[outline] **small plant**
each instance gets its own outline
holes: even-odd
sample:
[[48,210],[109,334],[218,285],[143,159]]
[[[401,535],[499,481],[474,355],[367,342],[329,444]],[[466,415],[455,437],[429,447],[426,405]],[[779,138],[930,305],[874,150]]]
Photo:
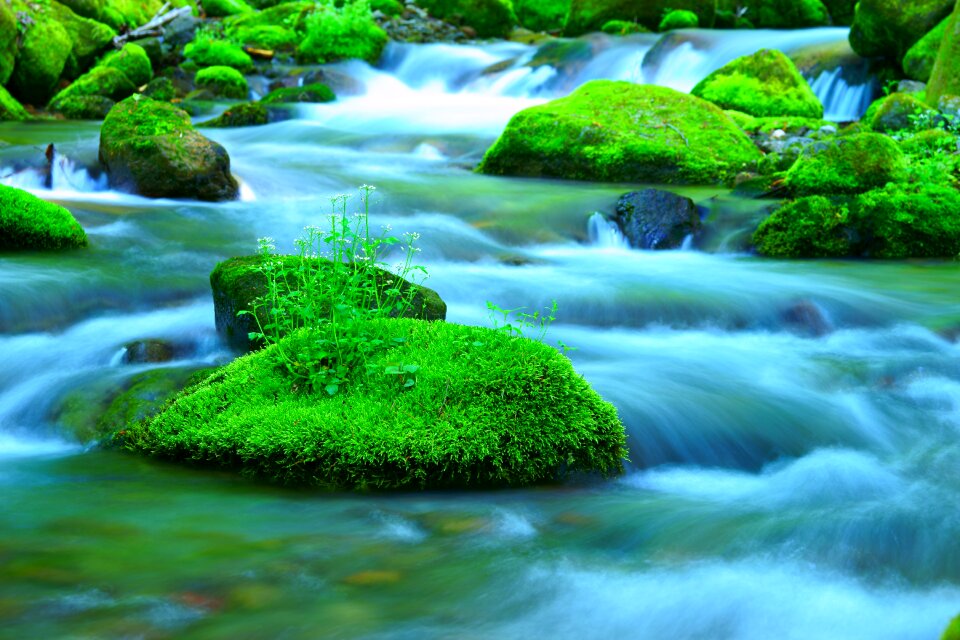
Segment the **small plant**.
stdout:
[[[267,293],[254,301],[252,311],[240,312],[253,315],[260,330],[249,337],[276,346],[277,363],[293,378],[295,386],[335,395],[343,384],[372,372],[367,363],[371,355],[401,343],[403,339],[384,336],[369,323],[372,319],[403,316],[411,306],[419,285],[426,276],[425,268],[414,263],[416,234],[407,233],[400,238],[389,236],[389,226],[379,234],[371,232],[369,220],[371,197],[375,187],[365,185],[360,188],[361,210],[353,215],[347,213],[349,195],[339,195],[333,198],[327,228],[307,227],[296,243],[298,260],[278,261],[272,239],[260,239],[261,272],[267,279]],[[380,369],[385,374],[399,376],[401,387],[408,388],[415,384],[418,367],[410,362]],[[300,341],[297,352],[287,352],[280,342],[282,338],[302,329],[311,330],[311,339]],[[398,247],[405,257],[392,271],[386,268],[385,252]]]
[[[495,330],[517,337],[528,338],[542,343],[550,326],[556,319],[556,314],[558,307],[556,300],[552,300],[551,307],[547,310],[531,313],[523,312],[522,308],[512,309],[504,309],[492,302],[487,301],[488,316]],[[564,355],[575,349],[558,340],[558,345]]]

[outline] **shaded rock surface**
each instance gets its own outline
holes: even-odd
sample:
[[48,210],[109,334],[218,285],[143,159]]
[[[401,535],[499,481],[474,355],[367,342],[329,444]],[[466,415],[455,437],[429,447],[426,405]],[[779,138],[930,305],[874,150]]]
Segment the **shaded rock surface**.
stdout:
[[701,217],[699,209],[691,199],[671,192],[651,188],[625,194],[619,200],[616,209],[615,220],[624,235],[633,247],[643,249],[675,249],[681,247],[686,237],[694,235],[701,229]]

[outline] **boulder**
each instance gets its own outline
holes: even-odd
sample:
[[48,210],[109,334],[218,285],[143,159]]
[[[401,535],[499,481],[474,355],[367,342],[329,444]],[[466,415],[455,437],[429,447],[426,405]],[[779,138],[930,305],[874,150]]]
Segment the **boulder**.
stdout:
[[533,31],[544,32],[554,32],[562,30],[571,4],[571,0],[512,0],[516,17],[522,26]]
[[756,117],[791,116],[819,119],[823,117],[823,106],[790,59],[779,50],[763,49],[751,55],[738,58],[710,74],[694,87],[691,94],[709,101],[724,109],[733,109]]
[[625,194],[618,201],[614,220],[632,247],[642,249],[675,249],[681,247],[686,237],[694,235],[701,229],[701,217],[699,209],[691,199],[671,192],[651,188]]
[[932,70],[926,96],[928,103],[933,104],[938,104],[943,96],[949,95],[954,96],[960,95],[960,6],[958,6],[950,17],[946,27],[942,43]]
[[116,103],[113,99],[99,95],[73,95],[52,100],[49,110],[69,120],[103,120]]
[[209,38],[205,37],[198,39],[186,45],[184,49],[184,57],[201,67],[230,67],[244,73],[251,71],[253,67],[252,58],[239,46],[229,41]]
[[884,57],[897,62],[901,61],[910,48],[948,16],[956,0],[913,0],[906,2],[899,0],[860,0],[849,36],[851,47],[863,57]]
[[861,133],[840,137],[819,150],[810,147],[797,161],[787,174],[785,184],[789,191],[797,196],[814,195],[856,194],[884,186],[889,182],[898,182],[905,179],[906,159],[897,143],[885,135],[874,133]]
[[848,26],[852,24],[854,19],[856,5],[858,0],[822,0],[829,13],[831,19],[831,23],[836,26]]
[[946,32],[949,19],[945,19],[909,49],[903,59],[902,66],[907,78],[924,83],[930,80],[935,61]]
[[821,337],[833,332],[833,326],[823,309],[817,304],[810,300],[798,300],[780,312],[780,321],[788,328],[797,334],[814,337]]
[[519,23],[510,0],[418,0],[417,4],[425,9],[434,17],[462,26],[469,26],[475,31],[477,36],[482,38],[505,37]]
[[933,128],[940,117],[936,110],[932,109],[910,94],[895,93],[886,97],[878,107],[872,111],[871,116],[867,123],[874,132],[889,133],[917,127],[921,118],[925,118],[929,128]]
[[951,186],[926,184],[922,185],[891,185],[860,195],[850,211],[859,237],[858,253],[868,257],[882,259],[923,258],[956,258],[960,253],[960,193]]
[[698,98],[663,87],[611,81],[593,81],[582,86],[569,96],[522,111],[512,118],[501,136],[487,152],[478,169],[480,173],[615,182],[648,182],[662,184],[717,184],[725,181],[759,160],[761,153],[732,119],[717,107]]
[[[624,430],[614,407],[603,401],[563,355],[549,345],[485,328],[408,319],[385,319],[369,323],[368,330],[397,346],[369,354],[367,376],[343,386],[335,396],[293,388],[287,370],[277,366],[278,350],[299,354],[315,336],[301,331],[274,345],[240,358],[181,395],[154,418],[126,428],[114,441],[128,450],[185,463],[232,470],[286,485],[368,490],[514,487],[556,482],[577,472],[608,476],[622,472],[626,452]],[[417,363],[409,377],[389,374],[399,363]]]
[[250,102],[248,103],[243,103],[230,107],[219,116],[213,119],[202,123],[202,127],[222,128],[255,126],[264,125],[268,123],[269,117],[266,107],[262,104],[258,102]]
[[810,258],[843,257],[850,255],[851,247],[849,224],[849,211],[846,205],[837,205],[824,196],[808,196],[786,204],[778,209],[760,224],[753,237],[757,252],[764,256],[776,258]]
[[194,129],[187,113],[170,104],[153,100],[137,94],[119,103],[110,111],[101,128],[99,157],[110,176],[111,184],[116,188],[134,191],[147,197],[190,198],[213,201],[235,199],[238,194],[238,184],[230,173],[230,159],[222,146],[208,139]]
[[223,17],[245,13],[249,13],[255,10],[243,0],[204,0],[203,5],[207,15],[210,17]]
[[[260,270],[263,260],[262,256],[254,255],[229,259],[216,265],[210,276],[215,312],[215,323],[217,331],[228,343],[238,349],[249,350],[260,345],[249,339],[249,333],[258,332],[258,326],[266,326],[268,318],[261,309],[259,320],[246,312],[253,311],[253,301],[267,294],[267,279]],[[401,286],[405,291],[415,285],[416,291],[406,316],[426,320],[444,320],[446,316],[446,305],[436,292],[429,288],[404,281]],[[301,263],[298,256],[272,256],[271,260],[279,260],[287,267],[293,268]],[[379,271],[384,283],[395,276],[385,271]],[[318,268],[323,268],[324,261],[317,261]]]
[[165,363],[173,360],[176,355],[176,346],[166,340],[156,339],[142,339],[124,345],[121,361],[126,364]]
[[673,10],[666,14],[658,27],[658,31],[664,32],[681,29],[693,29],[699,27],[699,18],[697,14],[691,11],[683,10]]
[[234,68],[223,66],[213,66],[201,70],[196,74],[195,82],[198,89],[210,91],[214,96],[242,100],[247,98],[249,93],[248,83],[242,74]]
[[0,121],[20,121],[30,119],[30,115],[18,101],[12,96],[0,85]]
[[39,250],[59,250],[85,247],[88,243],[87,237],[82,227],[68,210],[55,204],[47,202],[25,191],[0,184],[0,251]]
[[684,10],[694,12],[698,17],[700,26],[708,28],[714,24],[716,9],[716,0],[572,0],[569,13],[564,28],[565,35],[578,36],[591,31],[599,31],[603,25],[612,20],[621,20],[637,22],[652,31],[658,28],[665,14],[672,10]]
[[275,89],[259,100],[263,104],[298,103],[323,103],[332,101],[336,99],[332,90],[326,85],[322,83],[314,83],[296,87],[287,87]]

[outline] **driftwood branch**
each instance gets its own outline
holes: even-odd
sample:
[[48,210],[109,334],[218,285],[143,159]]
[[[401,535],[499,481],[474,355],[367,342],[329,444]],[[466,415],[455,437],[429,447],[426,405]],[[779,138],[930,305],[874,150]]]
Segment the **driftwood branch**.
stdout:
[[181,16],[189,14],[192,9],[188,6],[175,9],[171,9],[169,3],[165,3],[153,18],[142,26],[120,35],[116,36],[113,40],[114,46],[118,49],[122,48],[126,42],[134,40],[163,35],[164,31],[164,26]]

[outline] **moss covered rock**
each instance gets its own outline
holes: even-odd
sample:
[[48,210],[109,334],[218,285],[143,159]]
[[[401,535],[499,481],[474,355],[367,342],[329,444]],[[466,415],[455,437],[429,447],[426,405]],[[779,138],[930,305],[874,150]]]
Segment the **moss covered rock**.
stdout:
[[20,121],[30,119],[30,115],[18,101],[12,96],[0,85],[0,121]]
[[136,85],[124,74],[117,69],[106,67],[97,67],[92,70],[61,91],[51,100],[50,109],[54,111],[63,111],[65,99],[84,96],[99,96],[108,98],[115,101],[128,97],[136,92]]
[[196,74],[195,83],[199,89],[205,89],[220,97],[236,99],[246,99],[249,93],[249,88],[246,80],[242,74],[232,67],[220,66],[214,66],[203,69]]
[[732,8],[741,7],[746,9],[745,17],[755,28],[784,29],[794,29],[821,26],[829,24],[830,20],[830,15],[822,0],[741,0],[729,4]]
[[479,37],[485,38],[492,37],[505,37],[518,22],[512,3],[508,0],[418,0],[417,4],[425,9],[434,17],[463,26],[468,26],[474,29]]
[[72,95],[52,100],[49,110],[69,120],[103,120],[117,102],[109,98],[99,95]]
[[203,7],[209,17],[224,17],[238,14],[254,12],[253,8],[243,0],[204,0]]
[[119,103],[110,111],[101,129],[99,157],[110,175],[111,183],[117,188],[131,190],[148,197],[195,198],[202,200],[224,200],[236,198],[239,186],[230,173],[230,160],[224,148],[205,137],[193,128],[187,113],[170,104],[135,95]]
[[316,3],[307,1],[281,3],[258,12],[240,14],[224,19],[223,23],[226,35],[232,39],[238,39],[242,41],[241,34],[245,30],[263,27],[278,27],[302,34],[306,31],[306,19],[318,9]]
[[483,173],[503,175],[544,176],[582,180],[624,182],[649,182],[665,184],[713,184],[725,181],[759,159],[761,154],[731,118],[713,105],[698,98],[663,87],[635,85],[627,82],[595,81],[584,85],[570,96],[522,111],[513,117],[502,135],[487,152],[478,170]]
[[345,59],[361,59],[373,64],[379,59],[388,41],[388,35],[375,21],[366,3],[346,3],[340,8],[330,5],[318,5],[315,11],[305,18],[305,37],[296,48],[296,60],[303,64],[332,62]]
[[637,33],[643,33],[648,32],[647,28],[637,23],[621,20],[610,20],[601,27],[601,31],[609,35],[620,36],[624,36]]
[[138,87],[147,84],[153,77],[153,71],[151,61],[145,50],[136,43],[126,43],[121,50],[109,53],[97,65],[101,67],[117,69],[126,75],[134,85]]
[[568,12],[570,8],[571,0],[513,0],[515,14],[520,24],[524,27],[531,30],[545,32],[562,30]]
[[622,20],[640,23],[650,30],[656,30],[659,26],[664,14],[672,10],[682,10],[691,11],[697,14],[701,26],[708,28],[714,24],[716,9],[716,0],[572,0],[569,14],[564,29],[565,35],[576,36],[592,31],[599,31],[609,20]]
[[781,116],[795,116],[818,119],[823,118],[823,106],[808,84],[799,73],[792,61],[779,50],[763,49],[754,54],[736,59],[709,75],[694,87],[692,94],[715,104],[723,109],[737,110],[758,117]]
[[233,43],[225,40],[202,38],[188,44],[184,50],[185,57],[201,67],[227,66],[242,72],[247,72],[253,69],[253,59],[240,47]]
[[[127,449],[158,457],[235,470],[284,484],[366,489],[480,488],[528,485],[556,481],[571,473],[592,472],[608,475],[622,472],[625,434],[614,408],[602,400],[576,372],[566,358],[544,344],[481,328],[410,320],[384,320],[370,326],[386,336],[405,338],[403,345],[371,357],[371,374],[331,398],[292,392],[290,381],[275,367],[274,346],[243,357],[180,396],[157,417],[127,430],[118,440]],[[413,387],[404,388],[395,377],[378,373],[399,362],[420,364]],[[311,335],[299,332],[280,344],[294,350]]]
[[56,250],[80,248],[88,244],[87,236],[82,228],[70,212],[62,207],[45,201],[19,189],[0,185],[0,250],[5,251],[30,250]]
[[928,185],[891,185],[859,196],[852,210],[854,224],[859,236],[859,252],[868,257],[886,259],[913,258],[953,258],[960,255],[960,195],[954,187],[932,184]]
[[673,10],[666,14],[658,26],[658,31],[664,32],[681,29],[691,29],[699,27],[699,18],[695,12],[684,10]]
[[865,120],[872,130],[881,133],[888,133],[913,128],[915,119],[924,115],[932,122],[936,116],[936,112],[918,99],[909,94],[899,93],[894,93],[883,99],[876,108],[871,110],[869,118]]
[[905,75],[909,78],[917,81],[926,83],[930,79],[939,49],[945,35],[949,19],[945,19],[910,48],[903,59],[902,64]]
[[927,99],[930,104],[938,104],[942,96],[950,95],[960,95],[960,5],[953,12],[946,25],[942,43],[935,62],[927,89]]
[[290,29],[277,26],[268,25],[245,28],[237,30],[236,39],[244,45],[260,49],[276,51],[294,51],[303,37]]
[[885,135],[873,133],[864,133],[846,136],[838,139],[821,151],[816,152],[811,149],[801,156],[788,173],[785,182],[791,193],[799,196],[810,195],[855,194],[881,187],[890,182],[899,182],[905,178],[906,158],[897,143]]
[[772,215],[762,222],[752,238],[760,255],[778,258],[816,258],[848,256],[851,252],[848,208],[844,205],[839,205],[822,196],[810,196],[789,203],[776,210]]
[[[239,314],[243,311],[253,311],[253,301],[267,294],[267,280],[260,270],[263,260],[260,255],[231,258],[218,264],[210,275],[210,279],[214,302],[216,329],[234,347],[246,350],[257,346],[249,340],[249,333],[257,331],[258,320],[247,314]],[[405,317],[427,320],[444,320],[446,316],[446,305],[436,292],[427,287],[402,281],[401,288],[406,292],[413,286],[417,289]],[[274,259],[282,261],[284,268],[292,269],[301,265],[301,258],[294,256],[275,256]],[[381,270],[382,283],[378,282],[379,287],[394,279],[394,275]],[[260,326],[266,325],[268,319],[261,310],[259,321]],[[316,261],[317,268],[324,268],[324,261]]]
[[335,96],[333,92],[327,85],[320,83],[312,83],[299,87],[281,88],[270,92],[259,101],[264,104],[295,103],[323,103],[335,100]]
[[266,107],[262,104],[258,102],[249,102],[230,107],[219,116],[202,124],[205,127],[221,128],[255,126],[267,124],[269,119]]
[[0,88],[8,82],[13,72],[16,58],[19,48],[19,34],[17,17],[12,7],[4,2],[0,2]]
[[856,52],[865,57],[884,57],[897,62],[903,59],[910,48],[948,16],[955,0],[913,0],[909,3],[898,0],[860,0],[849,36],[851,46]]

